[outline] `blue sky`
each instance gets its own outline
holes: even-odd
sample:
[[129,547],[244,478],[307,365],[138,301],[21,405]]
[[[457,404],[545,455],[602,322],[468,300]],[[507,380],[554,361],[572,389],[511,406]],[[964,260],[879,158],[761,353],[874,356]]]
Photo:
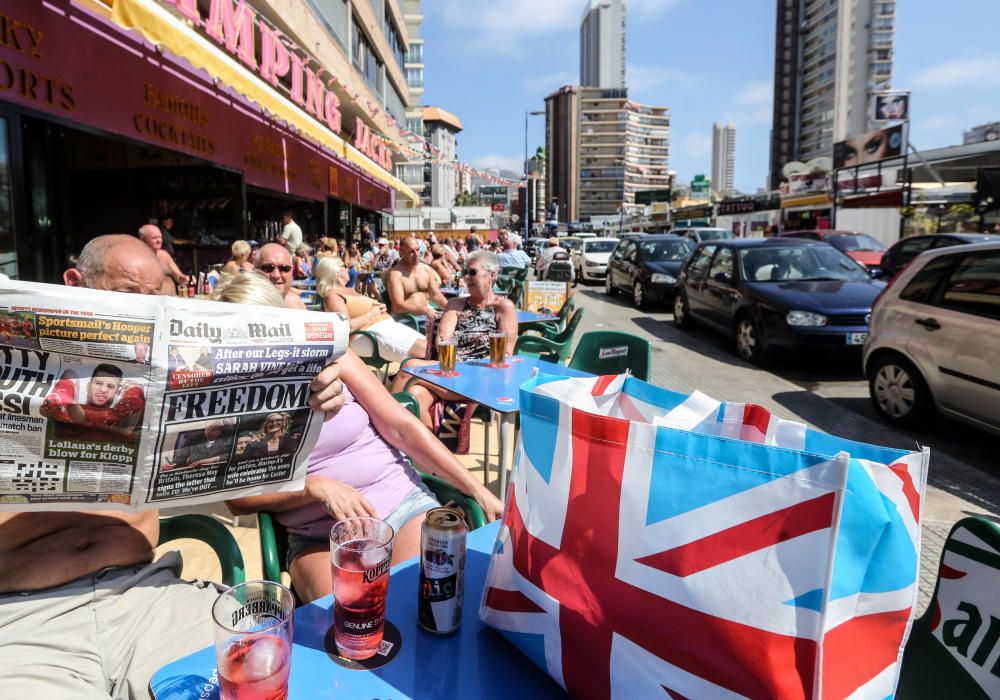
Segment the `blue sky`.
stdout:
[[[712,122],[733,121],[737,127],[736,186],[751,193],[764,184],[767,175],[774,49],[774,0],[628,0],[627,71],[631,97],[640,102],[668,105],[672,111],[671,166],[685,183],[698,173],[710,174]],[[466,129],[459,137],[459,159],[479,167],[500,166],[520,171],[524,151],[524,111],[544,109],[544,96],[561,86],[578,82],[578,27],[585,0],[424,0],[425,104],[439,106],[458,114]],[[963,129],[1000,118],[1000,55],[995,32],[1000,23],[1000,3],[995,0],[961,0],[944,4],[937,0],[898,0],[894,87],[913,90],[911,141],[919,150],[960,143]],[[529,151],[544,143],[544,117],[530,118]]]

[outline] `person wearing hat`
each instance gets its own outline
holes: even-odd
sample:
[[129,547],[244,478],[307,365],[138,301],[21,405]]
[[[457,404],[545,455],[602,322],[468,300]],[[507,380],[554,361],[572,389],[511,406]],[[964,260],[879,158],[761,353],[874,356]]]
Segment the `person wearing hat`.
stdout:
[[390,244],[388,239],[383,237],[378,240],[378,251],[375,256],[372,265],[373,272],[383,272],[393,265],[399,258],[399,254]]

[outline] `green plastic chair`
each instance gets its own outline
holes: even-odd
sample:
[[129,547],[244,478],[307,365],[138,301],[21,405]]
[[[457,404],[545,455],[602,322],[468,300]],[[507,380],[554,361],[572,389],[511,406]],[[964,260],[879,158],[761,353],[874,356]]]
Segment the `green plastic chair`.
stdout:
[[241,551],[235,539],[223,524],[208,516],[199,514],[185,514],[159,518],[160,532],[158,544],[161,545],[177,539],[194,539],[202,541],[211,546],[220,561],[222,573],[222,582],[227,586],[233,586],[245,581],[245,567]]
[[540,336],[532,335],[520,335],[515,343],[514,354],[532,357],[557,364],[564,364],[569,356],[570,342],[559,343]]
[[420,319],[416,315],[407,313],[401,313],[392,315],[392,319],[419,332],[423,332]]
[[557,330],[550,326],[532,329],[531,330],[540,334],[540,336],[556,343],[571,343],[578,327],[583,318],[585,309],[576,309],[562,330]]
[[[897,700],[928,700],[942,698],[983,699],[1000,697],[1000,665],[994,652],[997,645],[996,618],[989,614],[997,610],[1000,596],[1000,524],[981,517],[966,517],[955,524],[944,544],[935,590],[926,612],[915,621],[905,647],[896,694]],[[965,579],[960,585],[971,594],[970,600],[962,600],[957,610],[942,609],[938,597],[942,584],[942,573],[946,573],[949,580]],[[964,667],[962,663],[980,665],[980,678],[987,679],[987,687],[982,687]],[[944,559],[949,552],[970,561],[968,567],[959,567],[959,557],[950,557],[947,568]],[[954,642],[948,647],[934,634],[935,624],[941,627],[941,636]],[[976,604],[977,600],[989,606],[981,610]],[[968,544],[978,539],[985,547]]]
[[636,377],[644,381],[648,380],[651,361],[651,347],[649,341],[631,334],[613,331],[591,331],[582,335],[569,363],[569,367],[598,375],[620,374],[628,370]]
[[537,321],[529,323],[521,324],[519,328],[519,333],[523,333],[529,331],[538,331],[543,328],[547,329],[551,332],[561,332],[565,327],[575,306],[571,296],[566,301],[561,308],[557,315],[557,319],[553,321]]
[[372,350],[370,355],[365,355],[357,352],[359,357],[365,365],[374,369],[380,376],[381,380],[384,384],[387,380],[388,373],[391,362],[381,357],[377,340],[371,332],[363,330],[351,331],[349,335],[349,343],[359,337],[367,338],[372,346]]
[[392,395],[396,400],[406,408],[415,416],[418,418],[420,417],[420,406],[418,401],[411,393],[404,391],[393,393]]
[[506,266],[502,266],[499,274],[509,277],[511,277],[521,282],[525,281],[527,279],[528,271],[528,267],[518,268],[520,267]]

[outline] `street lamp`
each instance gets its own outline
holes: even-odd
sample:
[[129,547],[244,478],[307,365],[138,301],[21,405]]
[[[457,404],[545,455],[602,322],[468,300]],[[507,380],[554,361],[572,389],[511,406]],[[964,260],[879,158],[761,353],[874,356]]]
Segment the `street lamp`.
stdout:
[[525,111],[524,166],[525,187],[524,228],[524,239],[526,244],[529,234],[529,228],[531,217],[529,205],[530,205],[530,184],[528,170],[528,120],[529,116],[535,116],[544,115],[546,111]]

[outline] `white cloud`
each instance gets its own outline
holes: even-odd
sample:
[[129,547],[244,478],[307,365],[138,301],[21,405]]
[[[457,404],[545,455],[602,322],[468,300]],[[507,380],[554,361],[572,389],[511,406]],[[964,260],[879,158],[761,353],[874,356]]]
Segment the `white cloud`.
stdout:
[[976,57],[952,59],[931,67],[916,75],[912,82],[915,87],[924,88],[951,89],[964,87],[987,88],[1000,87],[1000,54],[988,54]]
[[474,158],[470,163],[475,167],[481,169],[494,168],[498,168],[518,173],[523,172],[523,164],[524,158],[523,154],[516,155],[504,154],[489,154]]

